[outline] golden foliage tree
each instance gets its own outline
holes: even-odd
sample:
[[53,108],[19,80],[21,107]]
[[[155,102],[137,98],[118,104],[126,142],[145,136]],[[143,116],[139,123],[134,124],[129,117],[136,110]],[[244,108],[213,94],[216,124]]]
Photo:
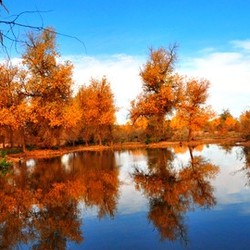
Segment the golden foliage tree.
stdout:
[[[25,131],[27,124],[27,122],[31,120],[30,112],[30,108],[27,104],[26,96],[22,92],[25,84],[26,72],[20,69],[16,66],[11,66],[7,64],[2,64],[0,67],[0,72],[1,76],[0,81],[0,90],[1,94],[0,99],[0,115],[1,119],[0,124],[0,136],[2,133],[3,146],[5,143],[5,137],[8,136],[8,142],[13,146],[14,135],[17,143],[19,141],[23,145],[23,149],[25,152]],[[19,140],[21,137],[21,141]]]
[[246,110],[248,111],[243,112],[240,117],[240,124],[241,132],[245,138],[250,139],[250,110]]
[[76,97],[78,101],[81,111],[81,119],[80,126],[82,129],[82,135],[86,143],[92,138],[98,141],[101,146],[103,139],[111,138],[112,134],[112,127],[115,122],[115,112],[116,110],[114,102],[114,97],[110,87],[109,83],[104,76],[101,80],[91,79],[89,86],[83,86],[79,91]]
[[131,102],[131,106],[130,115],[132,121],[135,122],[139,117],[143,116],[152,121],[150,123],[155,130],[163,132],[163,126],[166,114],[171,114],[178,100],[179,90],[180,90],[179,85],[180,84],[179,77],[174,71],[174,66],[176,59],[176,46],[172,46],[167,50],[163,48],[156,50],[151,49],[148,61],[146,63],[143,67],[140,73],[141,78],[143,82],[143,91],[136,99]]
[[225,109],[220,115],[213,119],[209,122],[210,130],[224,135],[225,134],[231,131],[239,131],[239,121],[235,118],[232,115],[228,109]]
[[178,129],[188,128],[188,140],[191,141],[194,131],[198,131],[202,129],[208,121],[208,120],[212,118],[214,113],[212,111],[210,107],[206,105],[207,97],[208,99],[208,94],[209,82],[206,80],[200,79],[202,80],[196,79],[189,79],[183,83],[182,88],[182,93],[180,101],[176,107],[176,115],[172,119],[171,123],[171,127]]
[[50,146],[58,142],[59,135],[62,127],[66,124],[68,124],[64,119],[64,112],[67,107],[71,98],[72,74],[72,64],[68,61],[64,63],[60,62],[60,56],[56,49],[55,36],[55,32],[51,29],[46,29],[40,34],[29,33],[26,45],[26,50],[23,56],[23,64],[27,67],[29,74],[29,78],[27,82],[25,91],[30,98],[30,104],[32,107],[32,111],[35,118],[38,136],[44,140],[46,145]]

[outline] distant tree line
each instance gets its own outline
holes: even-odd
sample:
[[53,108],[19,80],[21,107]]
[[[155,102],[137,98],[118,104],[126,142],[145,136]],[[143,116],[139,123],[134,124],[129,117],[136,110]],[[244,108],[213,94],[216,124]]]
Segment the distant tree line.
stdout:
[[174,45],[168,48],[150,49],[148,60],[139,72],[143,83],[141,94],[131,102],[130,115],[130,121],[125,125],[117,125],[115,119],[115,114],[118,109],[115,105],[114,98],[108,79],[91,79],[89,83],[82,86],[74,96],[72,90],[74,82],[72,76],[73,64],[69,61],[63,62],[57,49],[55,30],[48,28],[38,33],[29,32],[20,64],[15,66],[7,62],[0,64],[0,142],[4,148],[7,144],[11,147],[20,145],[26,151],[26,146],[33,147],[49,148],[63,145],[88,144],[110,144],[114,142],[133,141],[142,141],[147,142],[174,139],[183,140],[191,140],[199,135],[212,134],[225,134],[229,132],[241,132],[244,137],[249,138],[250,111],[245,111],[238,120],[232,116],[227,109],[219,116],[215,116],[215,112],[206,103],[208,96],[209,83],[206,79],[189,78],[182,76],[175,71],[176,53],[176,46]]

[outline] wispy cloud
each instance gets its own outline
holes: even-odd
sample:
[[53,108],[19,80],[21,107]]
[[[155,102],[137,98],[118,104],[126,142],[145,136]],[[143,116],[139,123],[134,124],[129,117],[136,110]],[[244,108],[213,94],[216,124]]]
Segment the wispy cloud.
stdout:
[[246,50],[246,51],[250,52],[250,39],[246,39],[248,40],[235,40],[231,41],[231,44],[236,48],[238,48]]

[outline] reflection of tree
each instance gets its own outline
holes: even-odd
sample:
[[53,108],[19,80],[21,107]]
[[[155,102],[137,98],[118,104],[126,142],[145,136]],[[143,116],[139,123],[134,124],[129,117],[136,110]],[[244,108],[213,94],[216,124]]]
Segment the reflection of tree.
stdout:
[[34,211],[33,222],[33,227],[35,228],[35,232],[38,236],[38,240],[34,246],[33,245],[34,249],[66,249],[66,243],[69,241],[73,241],[79,243],[83,240],[80,228],[81,222],[79,217],[78,204],[78,196],[81,195],[81,191],[85,192],[84,191],[84,186],[79,185],[78,180],[62,183],[54,183],[53,185],[47,193],[43,193],[43,192],[40,188],[36,194],[36,198],[38,202],[38,206],[37,211]]
[[68,163],[68,168],[64,168],[60,158],[38,161],[35,167],[29,169],[24,165],[14,171],[14,173],[0,178],[0,249],[11,249],[21,243],[26,244],[31,244],[33,249],[66,249],[67,242],[72,241],[78,243],[82,241],[83,237],[80,228],[81,223],[79,207],[79,201],[85,201],[87,206],[91,206],[96,205],[99,209],[99,217],[106,215],[113,216],[115,212],[118,195],[119,182],[118,181],[118,172],[117,168],[114,164],[114,157],[113,153],[85,153],[77,157],[73,157]]
[[241,158],[244,159],[244,165],[239,171],[241,172],[242,170],[245,174],[248,180],[247,183],[248,186],[250,186],[250,146],[246,146],[242,148],[241,154]]
[[133,174],[134,181],[138,190],[142,190],[149,201],[150,208],[148,216],[149,219],[159,231],[160,235],[162,239],[168,239],[173,241],[178,239],[186,242],[187,238],[187,232],[184,223],[184,214],[190,210],[196,205],[207,208],[215,205],[215,199],[213,195],[213,189],[208,179],[214,177],[218,171],[219,168],[206,161],[201,157],[194,157],[190,147],[190,160],[186,167],[182,167],[179,171],[174,167],[172,163],[174,156],[169,150],[148,151],[148,170],[144,171],[137,168]]
[[[85,185],[86,191],[84,195],[83,199],[86,205],[91,207],[95,205],[98,209],[98,217],[101,218],[105,216],[109,216],[113,217],[115,214],[117,203],[119,193],[118,192],[119,187],[118,174],[118,169],[115,163],[114,155],[108,151],[102,152],[85,152],[84,154],[80,154],[76,159],[81,166],[84,173],[83,178]],[[91,165],[87,164],[91,162]]]
[[247,146],[243,148],[243,153],[245,157],[245,162],[246,168],[250,169],[250,146]]
[[33,238],[32,230],[24,230],[27,228],[32,228],[31,223],[28,218],[30,213],[29,209],[32,203],[32,197],[31,193],[27,191],[14,186],[11,179],[7,177],[0,176],[0,238],[0,249],[11,249],[20,242],[24,242],[24,243]]

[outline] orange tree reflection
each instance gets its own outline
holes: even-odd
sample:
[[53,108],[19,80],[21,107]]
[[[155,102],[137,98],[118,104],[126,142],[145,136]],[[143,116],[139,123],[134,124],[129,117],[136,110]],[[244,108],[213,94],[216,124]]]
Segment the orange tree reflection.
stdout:
[[105,215],[112,216],[115,214],[119,188],[118,173],[112,154],[99,153],[93,158],[89,152],[79,157],[71,157],[66,166],[62,163],[60,158],[38,161],[35,167],[31,168],[27,168],[25,164],[10,174],[0,177],[0,249],[12,249],[19,244],[31,244],[33,249],[66,249],[69,241],[79,243],[84,240],[81,230],[81,219],[79,207],[79,202],[85,201],[86,206],[91,206],[96,205],[99,209],[99,218]]
[[96,207],[98,211],[98,217],[102,218],[105,216],[115,217],[114,216],[116,212],[117,203],[119,196],[119,185],[120,185],[118,177],[119,173],[118,168],[115,161],[114,154],[109,151],[103,151],[99,152],[85,152],[82,154],[78,154],[77,158],[71,158],[72,163],[70,164],[73,166],[80,166],[82,173],[82,181],[85,186],[85,190],[84,194],[82,198],[86,206],[91,207]]
[[136,168],[132,175],[137,189],[142,191],[149,200],[149,209],[148,218],[159,231],[161,239],[167,239],[172,241],[179,240],[185,243],[187,242],[187,230],[184,221],[184,214],[196,206],[208,208],[214,206],[216,202],[213,193],[213,188],[208,180],[215,177],[219,169],[214,165],[210,163],[200,156],[193,157],[192,148],[189,148],[190,156],[190,160],[186,166],[175,166],[173,163],[174,155],[169,149],[152,150],[148,150],[148,167],[147,171]]

